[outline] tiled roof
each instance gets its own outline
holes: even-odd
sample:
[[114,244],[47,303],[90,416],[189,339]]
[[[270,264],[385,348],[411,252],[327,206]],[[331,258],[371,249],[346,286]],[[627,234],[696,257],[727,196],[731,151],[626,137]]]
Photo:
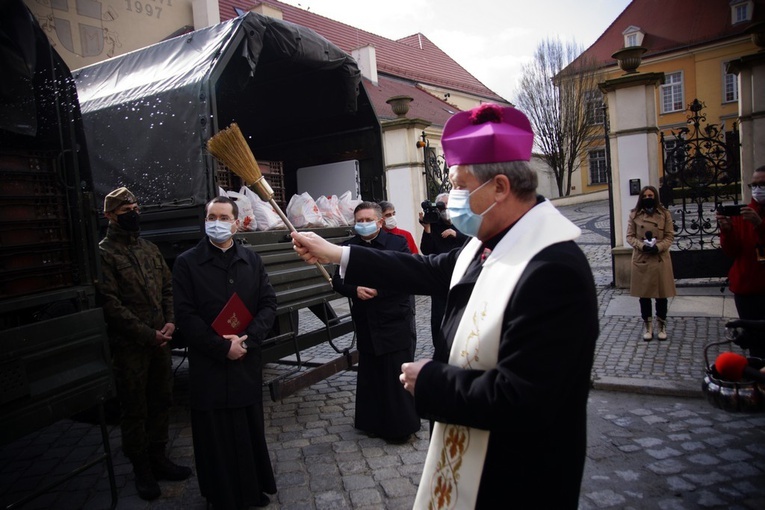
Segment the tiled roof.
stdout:
[[[753,22],[731,23],[731,8],[729,0],[633,0],[606,30],[579,58],[586,56],[603,66],[616,66],[616,61],[610,56],[624,46],[624,37],[622,32],[630,26],[637,26],[645,35],[642,45],[648,49],[644,58],[716,42],[743,35]],[[765,0],[754,0],[753,21],[765,19]]]
[[433,125],[442,127],[451,115],[459,111],[458,109],[409,82],[398,80],[380,75],[377,86],[365,79],[364,86],[372,103],[378,118],[382,120],[388,120],[397,118],[386,101],[389,97],[401,95],[413,97],[413,99],[406,117],[424,119],[430,121]]
[[506,102],[506,100],[489,89],[422,34],[415,34],[399,40],[391,40],[330,19],[303,9],[273,0],[219,0],[221,22],[237,16],[235,8],[248,11],[260,4],[266,4],[283,11],[283,20],[310,28],[350,54],[355,49],[370,45],[375,47],[378,73],[389,75],[412,81],[468,93],[490,100]]

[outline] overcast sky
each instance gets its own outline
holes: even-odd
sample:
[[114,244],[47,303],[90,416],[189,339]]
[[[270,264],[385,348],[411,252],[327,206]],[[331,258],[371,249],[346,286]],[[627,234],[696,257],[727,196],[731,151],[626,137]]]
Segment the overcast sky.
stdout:
[[631,0],[387,0],[381,1],[359,0],[280,0],[334,20],[395,40],[418,32],[425,35],[463,67],[496,93],[508,100],[513,100],[522,64],[532,58],[539,41],[551,37],[558,37],[565,41],[575,41],[585,47],[590,46],[627,6]]

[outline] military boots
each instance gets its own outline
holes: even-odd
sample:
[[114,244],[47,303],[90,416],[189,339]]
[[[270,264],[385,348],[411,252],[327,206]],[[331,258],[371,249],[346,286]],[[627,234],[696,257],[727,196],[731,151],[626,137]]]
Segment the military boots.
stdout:
[[140,498],[148,501],[156,499],[161,495],[161,491],[156,479],[152,471],[151,465],[147,457],[143,456],[138,458],[131,458],[135,477],[135,484],[137,492]]
[[164,445],[152,446],[149,455],[149,459],[152,473],[157,480],[179,481],[187,479],[191,475],[192,471],[189,467],[178,465],[174,463],[167,457]]

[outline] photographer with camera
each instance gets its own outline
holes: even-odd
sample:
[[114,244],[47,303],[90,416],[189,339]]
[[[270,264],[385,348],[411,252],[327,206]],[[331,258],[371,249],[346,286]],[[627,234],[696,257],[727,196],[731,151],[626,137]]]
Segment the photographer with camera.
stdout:
[[[733,259],[733,264],[728,274],[729,286],[734,298],[739,317],[743,319],[765,319],[765,226],[762,221],[765,216],[765,165],[754,170],[749,188],[752,192],[752,199],[748,206],[734,208],[730,207],[722,207],[718,209],[716,216],[720,231],[720,242],[724,253]],[[741,346],[749,349],[750,354],[755,357],[765,358],[765,338],[756,338]]]
[[[423,233],[421,238],[420,249],[423,255],[446,253],[463,245],[468,237],[456,229],[449,219],[447,208],[449,193],[441,193],[436,198],[436,203],[426,201],[422,202],[423,211],[419,213],[419,222],[423,228]],[[436,360],[439,354],[448,355],[446,343],[441,334],[441,324],[446,304],[446,294],[432,294],[431,299],[431,332]]]

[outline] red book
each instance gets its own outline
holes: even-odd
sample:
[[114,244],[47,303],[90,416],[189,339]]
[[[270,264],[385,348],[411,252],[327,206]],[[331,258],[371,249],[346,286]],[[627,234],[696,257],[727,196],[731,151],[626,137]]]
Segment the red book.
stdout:
[[224,307],[213,322],[211,327],[221,336],[231,334],[239,335],[249,324],[253,317],[241,299],[235,291]]

